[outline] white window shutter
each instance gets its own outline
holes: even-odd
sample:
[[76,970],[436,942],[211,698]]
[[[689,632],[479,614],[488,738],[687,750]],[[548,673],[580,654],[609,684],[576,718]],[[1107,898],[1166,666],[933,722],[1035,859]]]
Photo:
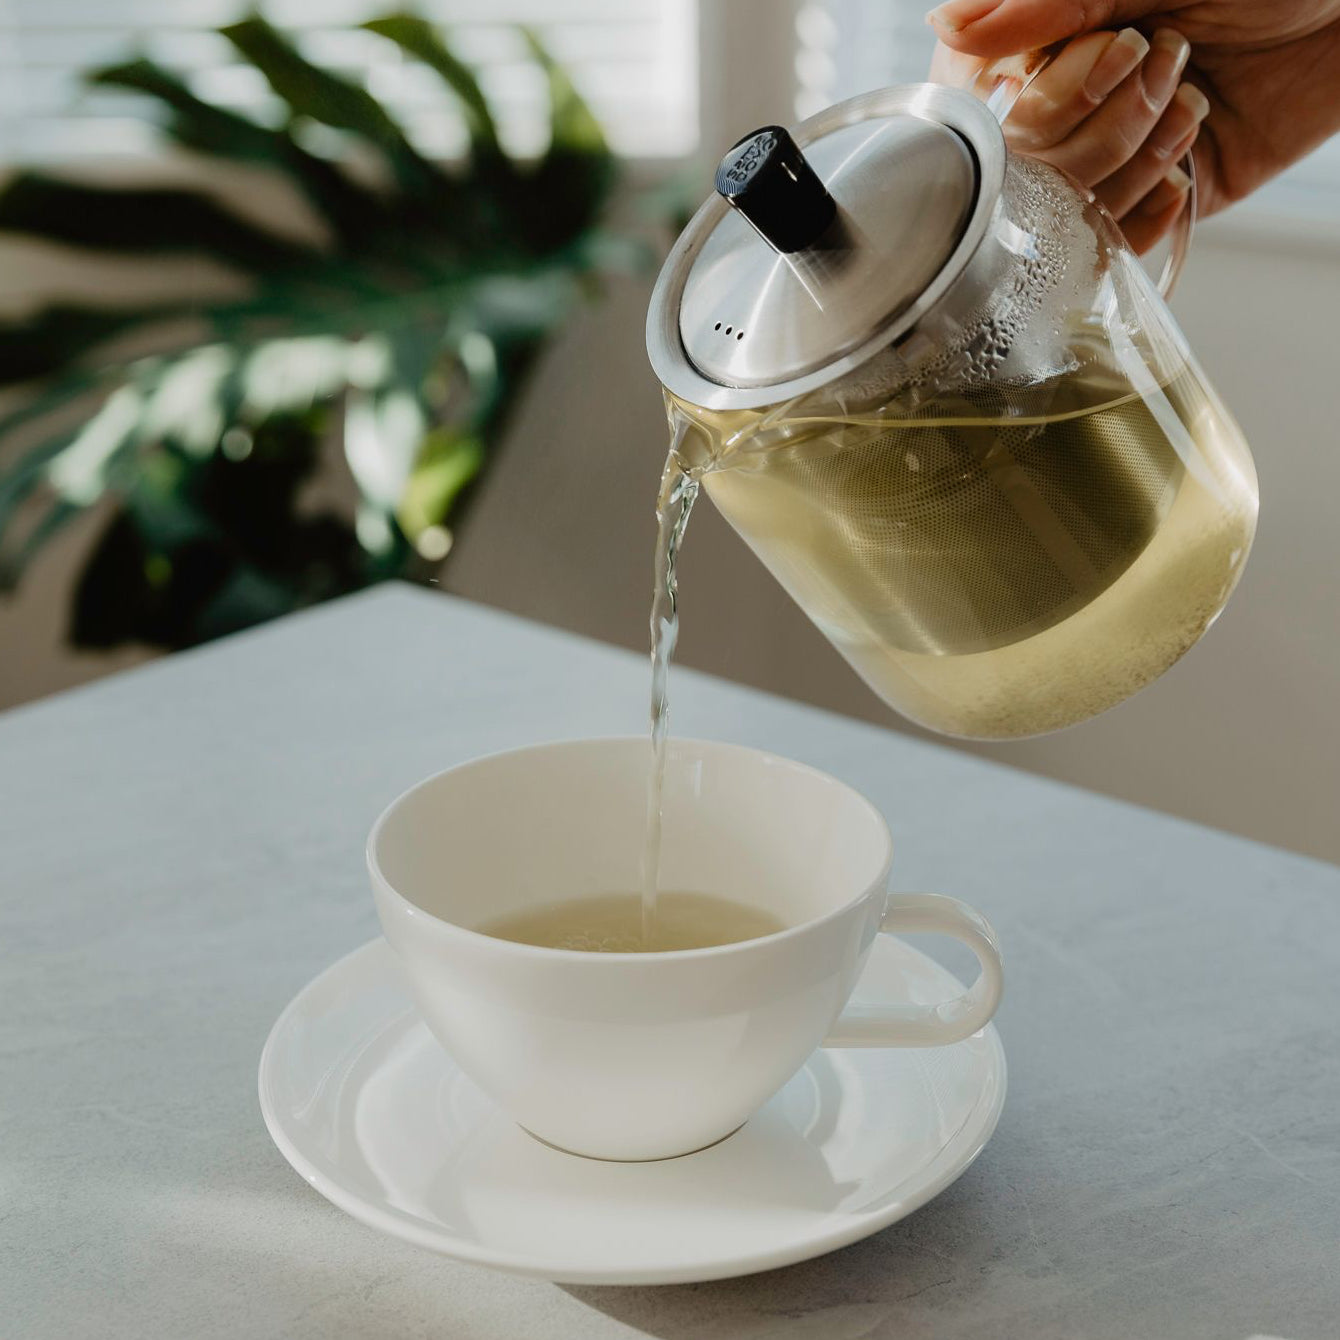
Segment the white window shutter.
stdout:
[[925,81],[934,43],[933,33],[925,22],[926,4],[910,0],[806,0],[797,15],[797,114],[803,118],[834,102],[889,85]]
[[[125,93],[84,88],[83,71],[143,53],[186,76],[198,96],[265,119],[280,111],[264,82],[212,29],[238,19],[249,6],[229,0],[0,0],[0,162],[44,162],[151,153],[156,137],[141,117],[154,109]],[[545,144],[543,79],[527,59],[514,24],[534,25],[588,100],[616,150],[633,157],[679,156],[695,149],[698,137],[696,0],[426,0],[417,11],[447,28],[457,55],[477,69],[482,86],[495,103],[504,141],[517,152],[535,152]],[[446,92],[431,72],[401,58],[393,45],[353,26],[401,6],[389,0],[270,0],[259,7],[268,20],[294,35],[305,56],[360,83],[380,98],[425,153],[448,155],[464,146],[464,129]]]

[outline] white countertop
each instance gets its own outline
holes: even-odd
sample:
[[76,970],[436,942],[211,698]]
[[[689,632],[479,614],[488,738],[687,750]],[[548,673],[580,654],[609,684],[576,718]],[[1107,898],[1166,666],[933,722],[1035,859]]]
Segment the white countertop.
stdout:
[[638,732],[646,719],[647,660],[430,593],[390,586],[0,717],[0,1335],[19,1337],[397,1336],[695,1340],[912,1340],[1244,1340],[1253,1335],[1319,1340],[1340,1334],[1340,870],[680,670],[674,673],[674,730],[770,748],[824,767],[868,793],[895,830],[895,887],[952,892],[983,908],[1002,935],[1009,987],[998,1021],[1010,1064],[1010,1093],[998,1132],[978,1162],[936,1202],[868,1241],[804,1265],[732,1282],[653,1289],[561,1287],[456,1264],[373,1233],[318,1197],[272,1147],[258,1113],[254,1074],[261,1045],[280,1008],[321,968],[377,933],[361,857],[365,833],[383,805],[419,777],[480,753],[548,738]]

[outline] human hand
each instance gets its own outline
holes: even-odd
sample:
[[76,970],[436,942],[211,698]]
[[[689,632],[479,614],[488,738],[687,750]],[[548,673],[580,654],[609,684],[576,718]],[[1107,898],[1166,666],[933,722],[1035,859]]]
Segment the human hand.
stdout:
[[[1004,126],[1006,138],[1014,149],[1062,168],[1094,193],[1120,223],[1136,251],[1146,251],[1170,228],[1186,204],[1191,179],[1177,164],[1193,145],[1210,106],[1202,92],[1180,80],[1191,48],[1184,37],[1169,29],[1158,30],[1152,43],[1133,27],[1121,31],[1086,34],[1067,43],[1020,96]],[[932,79],[961,86],[970,85],[983,62],[940,44],[932,64]]]
[[1240,199],[1340,129],[1340,0],[949,0],[928,16],[943,44],[966,57],[995,58],[1030,51],[1076,35],[1131,21],[1149,35],[1164,27],[1179,33],[1192,44],[1185,78],[1207,96],[1211,108],[1195,144],[1200,213],[1210,214]]

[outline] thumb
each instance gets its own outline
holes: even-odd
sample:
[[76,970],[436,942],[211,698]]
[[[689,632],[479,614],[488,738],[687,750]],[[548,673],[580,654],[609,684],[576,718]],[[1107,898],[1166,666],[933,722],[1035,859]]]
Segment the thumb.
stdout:
[[927,16],[938,37],[947,45],[963,52],[987,58],[1012,55],[1046,46],[1068,37],[1146,15],[1162,7],[1159,0],[948,0]]

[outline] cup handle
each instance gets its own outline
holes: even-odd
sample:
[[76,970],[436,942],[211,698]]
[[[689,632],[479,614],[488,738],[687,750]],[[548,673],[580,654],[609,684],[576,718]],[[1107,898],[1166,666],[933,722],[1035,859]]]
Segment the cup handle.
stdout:
[[1002,997],[1003,969],[995,932],[983,916],[958,899],[932,894],[891,894],[888,900],[879,933],[936,933],[949,935],[968,945],[978,957],[981,971],[973,986],[962,995],[934,1006],[903,1004],[848,1006],[822,1045],[827,1047],[936,1046],[959,1042],[983,1028],[993,1016]]

